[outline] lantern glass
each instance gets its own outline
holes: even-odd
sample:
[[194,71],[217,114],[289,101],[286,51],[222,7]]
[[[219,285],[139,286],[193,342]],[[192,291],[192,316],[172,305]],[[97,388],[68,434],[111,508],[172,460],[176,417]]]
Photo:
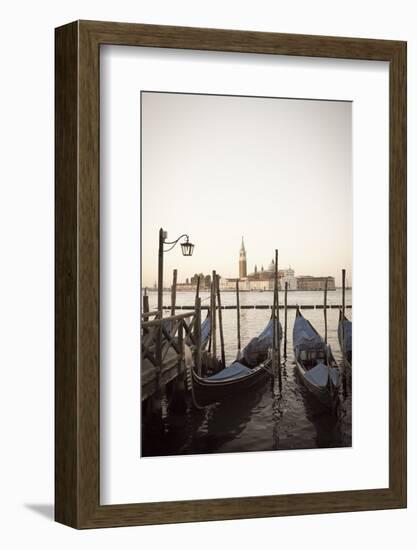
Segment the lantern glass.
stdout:
[[183,256],[192,256],[194,247],[194,245],[188,241],[184,243],[181,243],[181,247]]

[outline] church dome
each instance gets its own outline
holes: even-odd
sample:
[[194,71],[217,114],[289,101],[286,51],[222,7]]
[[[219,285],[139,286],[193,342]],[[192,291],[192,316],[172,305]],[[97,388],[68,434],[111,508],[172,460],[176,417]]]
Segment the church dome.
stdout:
[[274,260],[272,260],[268,267],[268,271],[274,271],[275,269],[275,265]]

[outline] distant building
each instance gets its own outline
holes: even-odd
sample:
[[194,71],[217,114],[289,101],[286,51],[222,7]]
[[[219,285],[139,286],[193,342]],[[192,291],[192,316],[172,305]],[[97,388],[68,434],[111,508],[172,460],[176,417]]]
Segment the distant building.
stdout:
[[[220,288],[223,290],[235,290],[236,288],[236,283],[240,280],[237,278],[220,278]],[[241,283],[239,282],[239,288],[242,289],[241,287]]]
[[198,274],[196,273],[190,279],[186,278],[186,283],[177,283],[177,290],[181,291],[188,290],[196,290],[198,280],[200,280],[200,285],[199,287],[201,291],[210,290],[211,280],[211,275],[205,275],[202,273]]
[[189,283],[177,283],[177,291],[193,291],[196,289],[196,285]]
[[[275,264],[273,259],[265,271],[263,265],[259,271],[256,264],[252,273],[247,274],[247,257],[243,237],[239,253],[239,278],[227,278],[221,280],[221,288],[227,290],[236,289],[236,281],[239,281],[239,286],[240,290],[255,290],[260,291],[269,290],[273,290],[274,286],[275,270]],[[288,269],[278,270],[278,288],[283,289],[288,282],[288,290],[297,290],[297,284],[294,271],[290,266]]]
[[204,276],[202,273],[198,274],[196,272],[191,278],[190,283],[193,285],[197,285],[198,280],[200,279],[200,284],[201,286],[204,282]]
[[326,277],[300,276],[296,278],[297,282],[297,290],[314,291],[320,291],[325,289],[326,279],[327,281],[327,287],[329,291],[336,289],[335,284],[335,278],[330,276]]
[[[231,278],[224,278],[220,277],[220,288],[223,290],[235,290],[237,281],[241,291],[269,291],[274,289],[275,273],[275,263],[273,258],[265,270],[262,264],[260,271],[255,263],[253,272],[247,274],[247,256],[243,236],[239,253],[239,258],[238,267],[239,277]],[[290,267],[287,269],[278,269],[278,289],[284,290],[286,282],[290,291],[299,290],[324,290],[326,279],[328,283],[328,290],[336,290],[334,277],[329,276],[325,277],[301,276],[296,277],[294,269]],[[186,278],[186,283],[177,283],[177,290],[196,290],[198,280],[200,291],[210,291],[211,285],[211,276],[195,273],[190,279]]]
[[206,275],[206,276],[202,273],[198,274],[194,274],[194,276],[192,276],[189,283],[195,286],[197,285],[198,280],[200,280],[200,289],[209,289],[211,284],[211,277],[210,275]]
[[246,252],[244,244],[243,235],[241,245],[239,259],[239,279],[243,279],[246,278],[247,272],[247,265]]

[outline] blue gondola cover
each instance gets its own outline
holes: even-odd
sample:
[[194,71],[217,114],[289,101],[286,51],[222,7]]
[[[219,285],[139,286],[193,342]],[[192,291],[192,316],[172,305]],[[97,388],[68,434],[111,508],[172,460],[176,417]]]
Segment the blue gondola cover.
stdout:
[[245,366],[238,362],[233,362],[230,366],[211,376],[206,380],[219,380],[234,379],[239,378],[251,373],[252,371],[251,369]]
[[344,339],[343,345],[345,352],[352,352],[352,323],[350,320],[346,319],[343,322],[343,341]]
[[297,316],[294,323],[293,336],[293,346],[296,351],[305,350],[309,351],[320,350],[325,350],[325,344],[322,338],[314,330],[310,323],[302,316]]
[[[251,339],[247,345],[242,351],[242,354],[245,360],[249,365],[254,366],[259,363],[259,354],[267,354],[268,349],[272,348],[273,344],[273,322],[274,321],[270,320],[265,328],[259,336]],[[280,324],[279,326],[279,337],[281,340],[282,333],[282,329]]]
[[210,315],[208,315],[201,325],[201,343],[203,347],[206,343],[207,343],[210,336],[211,326],[211,319]]

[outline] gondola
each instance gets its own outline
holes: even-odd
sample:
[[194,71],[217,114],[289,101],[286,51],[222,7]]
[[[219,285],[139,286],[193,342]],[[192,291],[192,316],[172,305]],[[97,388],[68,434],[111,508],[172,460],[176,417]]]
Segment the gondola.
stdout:
[[334,411],[337,405],[340,382],[340,370],[333,356],[330,348],[308,320],[304,318],[298,307],[297,309],[293,332],[293,337],[294,355],[296,363],[296,368],[302,382],[308,391],[313,395],[326,407]]
[[343,315],[342,309],[340,309],[339,314],[338,332],[338,336],[339,344],[345,360],[350,367],[352,363],[352,323],[347,317]]
[[[272,318],[260,335],[252,339],[244,349],[238,354],[238,358],[228,366],[215,374],[207,377],[201,377],[193,368],[192,373],[192,385],[194,402],[197,406],[201,407],[239,397],[245,392],[264,381],[272,373],[269,369],[272,364],[271,351],[273,344],[273,323]],[[282,333],[281,325],[279,325],[279,341],[281,341]]]

